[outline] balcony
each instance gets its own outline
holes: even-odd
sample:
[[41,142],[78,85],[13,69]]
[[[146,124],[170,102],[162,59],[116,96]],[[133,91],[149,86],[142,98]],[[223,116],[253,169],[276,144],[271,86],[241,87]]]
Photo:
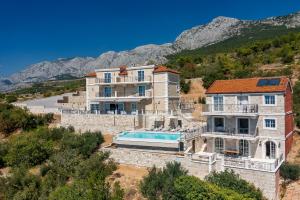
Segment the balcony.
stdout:
[[204,104],[202,108],[203,110],[203,114],[206,115],[231,115],[250,116],[257,116],[258,114],[258,105],[256,104],[246,104],[242,105],[238,104]]
[[100,85],[104,85],[121,84],[132,84],[147,83],[151,83],[152,81],[152,77],[150,76],[146,76],[143,78],[135,76],[127,76],[121,77],[117,76],[119,77],[109,78],[95,78],[94,82],[90,83],[90,85],[94,85],[95,84]]
[[202,136],[211,137],[218,137],[234,139],[242,139],[255,140],[256,138],[259,134],[259,129],[260,128],[256,127],[255,131],[251,131],[247,128],[238,128],[240,129],[232,128],[217,128],[211,129],[206,127],[203,129],[203,133]]
[[123,99],[138,98],[142,99],[143,98],[151,98],[152,96],[152,91],[150,90],[146,90],[144,94],[140,93],[134,93],[126,96],[122,93],[118,93],[118,91],[115,91],[111,93],[105,93],[99,92],[101,93],[96,93],[96,99]]

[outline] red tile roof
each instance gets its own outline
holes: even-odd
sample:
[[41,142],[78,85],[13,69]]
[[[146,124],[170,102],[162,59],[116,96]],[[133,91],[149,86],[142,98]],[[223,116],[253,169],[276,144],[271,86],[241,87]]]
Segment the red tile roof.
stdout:
[[[286,77],[274,77],[270,78],[248,78],[242,79],[222,80],[218,80],[214,81],[212,85],[207,89],[206,94],[223,94],[244,93],[262,93],[281,92],[285,92],[287,87],[290,83],[289,79]],[[277,85],[267,86],[258,86],[257,84],[260,79],[275,79],[273,78],[279,78],[281,82]]]
[[120,69],[119,75],[123,75],[124,76],[128,75],[127,68],[127,66],[121,66],[119,67]]
[[154,69],[153,73],[157,73],[166,72],[172,73],[179,74],[179,72],[175,70],[169,68],[165,66],[156,66]]
[[92,73],[88,73],[85,77],[96,77],[96,72],[90,72]]

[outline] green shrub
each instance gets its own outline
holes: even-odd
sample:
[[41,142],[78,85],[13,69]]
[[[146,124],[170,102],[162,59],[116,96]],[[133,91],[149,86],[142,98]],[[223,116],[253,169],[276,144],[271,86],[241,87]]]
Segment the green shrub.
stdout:
[[174,184],[175,189],[178,196],[176,199],[185,200],[219,200],[228,199],[233,200],[250,199],[238,193],[233,190],[228,189],[219,187],[217,186],[201,180],[200,179],[193,176],[182,176],[178,178],[177,178]]
[[296,164],[284,163],[283,163],[280,168],[280,174],[286,182],[286,180],[298,180],[300,176],[300,166]]
[[167,163],[166,167],[161,170],[160,170],[155,167],[151,168],[148,175],[141,181],[140,186],[140,190],[144,197],[145,197],[150,200],[154,200],[162,198],[163,199],[177,199],[177,195],[178,195],[175,189],[174,184],[175,180],[179,177],[187,174],[186,170],[182,168],[181,164],[177,162],[173,162],[171,163]]
[[186,94],[188,93],[190,89],[191,81],[187,81],[187,83],[185,80],[181,80],[180,83],[181,91]]
[[6,164],[4,158],[6,155],[8,151],[8,147],[7,143],[3,142],[0,142],[0,168],[4,167]]
[[17,101],[17,99],[18,101],[17,96],[13,95],[6,95],[5,99],[7,103],[12,103]]
[[53,153],[53,145],[51,141],[47,141],[39,138],[36,134],[27,134],[25,135],[21,135],[18,137],[14,138],[8,143],[9,147],[8,151],[4,159],[6,162],[8,166],[16,167],[24,165],[24,166],[29,167],[34,166],[40,164],[50,157],[49,156]]
[[264,198],[263,197],[262,192],[253,185],[242,179],[236,174],[232,171],[226,170],[223,172],[215,172],[215,171],[208,175],[205,179],[209,182],[223,188],[227,188],[242,194],[247,197],[259,200]]

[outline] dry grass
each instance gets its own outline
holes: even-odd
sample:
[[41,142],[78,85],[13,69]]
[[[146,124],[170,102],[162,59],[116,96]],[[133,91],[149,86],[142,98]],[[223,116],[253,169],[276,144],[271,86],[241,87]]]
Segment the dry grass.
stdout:
[[291,163],[298,164],[300,164],[300,134],[296,132],[295,131],[293,138],[293,142],[291,150],[288,155],[287,157],[287,161]]
[[119,181],[121,186],[125,191],[125,200],[144,200],[144,199],[139,191],[139,184],[143,177],[147,175],[148,173],[147,168],[138,167],[130,165],[124,165],[122,164],[118,166],[118,168],[110,178],[110,181],[115,182],[115,181]]

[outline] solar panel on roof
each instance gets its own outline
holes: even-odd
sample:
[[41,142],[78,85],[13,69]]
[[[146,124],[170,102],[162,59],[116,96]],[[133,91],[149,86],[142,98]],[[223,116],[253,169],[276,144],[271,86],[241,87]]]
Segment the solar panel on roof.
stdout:
[[276,78],[272,79],[261,79],[257,82],[257,86],[275,86],[279,85],[280,81],[280,78]]

